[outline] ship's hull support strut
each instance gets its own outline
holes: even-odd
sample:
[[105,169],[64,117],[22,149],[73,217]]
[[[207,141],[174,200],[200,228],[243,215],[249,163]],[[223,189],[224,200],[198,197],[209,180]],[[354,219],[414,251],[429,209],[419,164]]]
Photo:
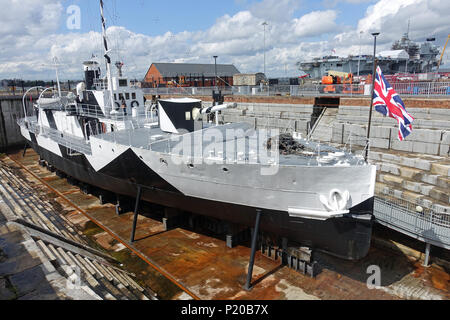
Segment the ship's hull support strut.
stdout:
[[248,270],[246,283],[244,287],[245,291],[251,291],[252,289],[251,283],[254,263],[257,246],[257,243],[259,228],[262,211],[258,209],[257,211],[256,209],[256,216],[255,227],[253,231],[252,239],[251,252]]
[[135,235],[137,222],[139,213],[138,213],[140,201],[141,200],[142,190],[141,186],[138,186],[137,194],[136,199],[134,211],[134,216],[132,230],[130,242],[133,243],[135,242]]
[[425,255],[423,266],[425,267],[429,267],[430,258],[431,246],[428,242],[427,244],[426,242]]
[[22,156],[24,158],[25,157],[28,146],[28,142],[25,142],[24,148]]

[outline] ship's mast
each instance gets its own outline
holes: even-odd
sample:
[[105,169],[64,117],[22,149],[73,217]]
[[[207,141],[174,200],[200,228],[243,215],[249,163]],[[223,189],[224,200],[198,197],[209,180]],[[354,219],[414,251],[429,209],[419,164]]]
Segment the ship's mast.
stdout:
[[54,62],[56,74],[57,85],[59,98],[63,97],[62,96],[61,93],[61,89],[60,85],[58,69],[58,60],[55,56],[53,60]]
[[112,110],[114,108],[113,89],[112,85],[111,66],[111,59],[108,54],[109,53],[106,35],[106,23],[104,18],[103,7],[103,0],[100,0],[100,8],[102,24],[102,33],[104,46],[105,54],[104,56],[106,61],[107,78],[108,82],[108,87],[110,94],[110,100]]

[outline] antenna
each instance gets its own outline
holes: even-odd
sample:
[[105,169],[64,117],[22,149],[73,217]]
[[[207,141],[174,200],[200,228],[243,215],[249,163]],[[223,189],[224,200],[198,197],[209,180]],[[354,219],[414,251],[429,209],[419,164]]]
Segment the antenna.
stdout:
[[410,17],[408,20],[408,24],[407,33],[406,32],[407,35],[408,40],[409,39],[410,25]]
[[58,67],[63,65],[61,64],[60,64],[58,59],[57,57],[53,57],[52,60],[53,63],[51,64],[42,64],[42,66],[49,67],[53,67],[55,68],[57,85],[58,92],[58,96],[61,98],[62,97],[60,85]]
[[106,61],[107,76],[108,84],[108,88],[110,92],[110,98],[111,108],[114,108],[113,90],[112,86],[111,67],[111,59],[108,54],[109,53],[106,35],[106,23],[104,18],[103,7],[103,0],[100,0],[100,9],[102,25],[102,31],[103,39],[105,54],[104,56]]
[[60,80],[59,82],[58,66],[59,66],[57,57],[54,57],[53,60],[56,72],[56,77],[58,92],[59,98],[63,97],[62,96],[61,93]]

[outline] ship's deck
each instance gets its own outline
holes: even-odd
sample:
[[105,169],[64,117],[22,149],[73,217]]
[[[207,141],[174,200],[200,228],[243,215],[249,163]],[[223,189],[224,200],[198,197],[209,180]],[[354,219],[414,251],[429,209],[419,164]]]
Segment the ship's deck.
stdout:
[[[182,156],[190,160],[201,158],[210,162],[231,163],[242,163],[266,165],[301,166],[347,166],[364,165],[365,161],[362,157],[317,142],[304,140],[294,140],[304,148],[293,154],[284,154],[274,146],[274,149],[268,148],[268,141],[273,137],[277,137],[279,133],[275,131],[255,130],[247,123],[235,123],[218,126],[209,126],[203,129],[184,134],[175,134],[164,132],[154,123],[149,123],[139,128],[122,130],[96,135],[94,138],[131,147],[149,150],[165,154]],[[36,117],[29,117],[28,129],[37,134],[43,134],[72,150],[86,154],[92,154],[90,141],[46,127],[41,127],[38,123]]]
[[[173,134],[164,132],[157,126],[112,132],[96,136],[96,138],[107,141],[137,148],[145,149],[165,154],[177,154],[191,159],[200,158],[216,161],[272,165],[279,164],[289,166],[302,165],[315,166],[319,165],[328,166],[337,166],[364,165],[364,160],[351,154],[327,145],[322,145],[316,142],[303,140],[296,141],[304,146],[304,150],[295,154],[280,154],[278,149],[267,149],[267,141],[279,133],[262,130],[254,130],[248,123],[234,123],[220,126],[214,126],[186,134]],[[320,160],[317,159],[320,153]]]

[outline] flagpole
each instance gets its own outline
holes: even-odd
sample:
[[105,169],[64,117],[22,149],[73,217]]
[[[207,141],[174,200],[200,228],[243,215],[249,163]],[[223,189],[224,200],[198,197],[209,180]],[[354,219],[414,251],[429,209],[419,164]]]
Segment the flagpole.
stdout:
[[107,78],[108,84],[108,89],[110,93],[110,96],[111,110],[114,110],[115,106],[114,104],[113,91],[113,87],[111,69],[111,59],[109,56],[109,52],[106,34],[106,22],[104,16],[104,9],[103,0],[100,0],[100,10],[102,26],[102,32],[104,49],[105,53],[104,55],[106,63]]
[[374,45],[373,64],[372,83],[372,87],[370,101],[370,109],[368,126],[367,131],[367,143],[365,155],[365,160],[367,163],[368,159],[370,142],[370,133],[372,117],[373,107],[373,102],[374,90],[376,75],[377,64],[376,55],[376,42],[377,36],[381,33],[377,32],[372,34],[374,37]]

